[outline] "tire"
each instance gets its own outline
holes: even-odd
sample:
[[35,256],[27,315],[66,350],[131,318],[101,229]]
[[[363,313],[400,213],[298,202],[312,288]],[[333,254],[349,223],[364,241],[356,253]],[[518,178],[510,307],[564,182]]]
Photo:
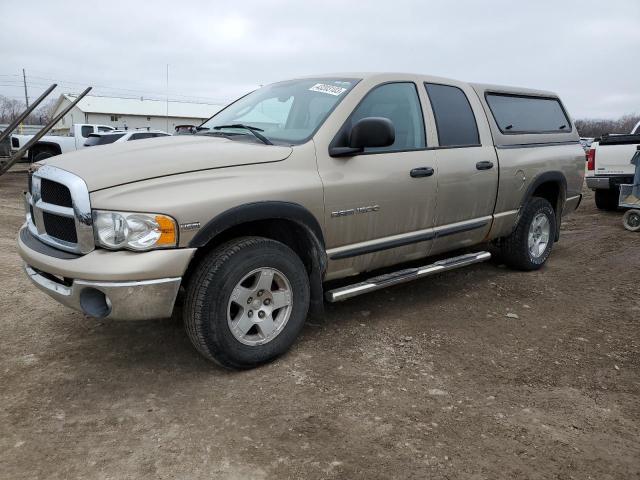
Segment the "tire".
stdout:
[[623,217],[623,224],[626,229],[633,232],[637,232],[640,231],[640,210],[636,209],[633,209],[626,211]]
[[[308,274],[301,260],[288,246],[270,239],[259,237],[242,237],[225,243],[206,255],[197,267],[187,286],[184,307],[184,322],[187,334],[195,347],[203,356],[227,368],[246,369],[271,361],[286,352],[295,341],[304,324],[309,306],[310,294]],[[266,287],[270,274],[274,275]],[[277,304],[286,305],[278,308]]]
[[595,199],[596,207],[601,210],[608,211],[615,211],[618,209],[619,197],[619,187],[615,186],[613,188],[604,190],[595,190]]
[[38,162],[56,155],[53,152],[49,151],[41,151],[34,156],[33,162]]
[[[556,218],[554,209],[546,198],[534,197],[524,206],[521,216],[515,229],[509,236],[501,239],[499,246],[501,259],[508,265],[513,268],[526,271],[536,270],[542,267],[548,258],[554,243],[556,231]],[[537,222],[542,218],[546,219],[548,227],[546,243],[543,245],[545,227],[544,229],[540,223],[540,233],[532,223]],[[533,254],[529,235],[533,235],[534,242],[537,246],[537,255]],[[535,238],[541,238],[540,242],[536,243]]]

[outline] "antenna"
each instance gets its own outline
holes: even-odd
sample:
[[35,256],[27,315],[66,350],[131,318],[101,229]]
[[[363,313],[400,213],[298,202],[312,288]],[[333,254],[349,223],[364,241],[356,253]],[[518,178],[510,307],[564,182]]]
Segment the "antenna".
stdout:
[[169,133],[169,64],[167,64],[166,67],[166,132]]

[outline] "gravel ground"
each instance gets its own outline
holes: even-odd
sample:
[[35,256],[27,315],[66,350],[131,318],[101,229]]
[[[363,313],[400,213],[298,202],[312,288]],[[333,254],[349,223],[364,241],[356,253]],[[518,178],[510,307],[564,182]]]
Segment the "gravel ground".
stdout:
[[513,272],[490,262],[328,306],[325,318],[310,321],[292,352],[272,364],[247,372],[226,372],[205,361],[192,349],[179,321],[112,322],[90,320],[56,303],[27,283],[15,247],[15,235],[23,220],[20,192],[25,182],[25,174],[11,173],[0,178],[0,479],[220,478],[225,479],[373,479],[400,478],[494,479],[498,478],[621,479],[640,478],[640,295],[640,235],[623,230],[620,213],[597,213],[590,192],[577,213],[565,220],[561,239],[544,270],[531,273]]

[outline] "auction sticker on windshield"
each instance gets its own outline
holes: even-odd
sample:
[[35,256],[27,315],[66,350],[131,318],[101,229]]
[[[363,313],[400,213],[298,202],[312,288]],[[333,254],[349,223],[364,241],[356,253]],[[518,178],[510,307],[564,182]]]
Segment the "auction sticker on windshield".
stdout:
[[320,83],[318,83],[308,89],[311,91],[314,91],[328,94],[338,96],[345,92],[348,89],[341,87]]

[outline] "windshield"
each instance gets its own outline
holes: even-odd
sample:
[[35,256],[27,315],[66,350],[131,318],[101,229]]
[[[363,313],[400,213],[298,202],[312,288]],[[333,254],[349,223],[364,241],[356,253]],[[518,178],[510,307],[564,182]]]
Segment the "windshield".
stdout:
[[252,127],[273,143],[299,144],[305,142],[317,131],[329,114],[354,86],[359,80],[344,78],[334,79],[321,78],[317,79],[303,79],[280,82],[263,87],[241,98],[218,113],[198,128],[206,132],[228,132],[248,138],[256,139],[247,129],[238,128],[239,125]]

